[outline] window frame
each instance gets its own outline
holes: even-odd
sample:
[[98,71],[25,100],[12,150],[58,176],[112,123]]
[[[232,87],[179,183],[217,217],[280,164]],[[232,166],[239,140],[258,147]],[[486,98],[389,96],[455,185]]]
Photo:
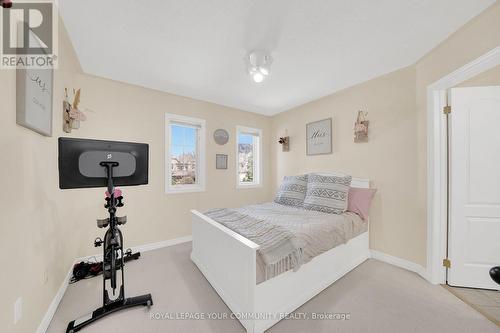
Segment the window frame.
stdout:
[[[254,128],[243,126],[238,125],[236,128],[236,153],[235,157],[236,171],[236,189],[242,189],[262,187],[263,172],[262,167],[262,129]],[[246,133],[255,135],[258,137],[257,154],[254,153],[254,181],[251,183],[244,183],[240,182],[239,175],[239,137],[240,133]]]
[[[205,161],[206,143],[206,121],[203,119],[179,115],[175,114],[165,113],[165,194],[201,192],[205,191],[206,159]],[[171,147],[172,135],[170,128],[172,123],[184,123],[188,126],[199,127],[197,141],[197,159],[196,174],[197,184],[186,184],[172,185]]]

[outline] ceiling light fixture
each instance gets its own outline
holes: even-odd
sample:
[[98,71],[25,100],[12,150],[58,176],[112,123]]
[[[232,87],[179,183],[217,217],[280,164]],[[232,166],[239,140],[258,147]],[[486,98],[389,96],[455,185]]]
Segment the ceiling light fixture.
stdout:
[[273,60],[271,56],[266,52],[262,50],[258,50],[252,52],[248,54],[247,59],[248,72],[252,78],[254,82],[259,83],[263,81],[270,73],[270,66]]
[[252,74],[252,76],[253,80],[257,83],[259,83],[263,81],[265,77],[264,76],[261,72],[256,72]]

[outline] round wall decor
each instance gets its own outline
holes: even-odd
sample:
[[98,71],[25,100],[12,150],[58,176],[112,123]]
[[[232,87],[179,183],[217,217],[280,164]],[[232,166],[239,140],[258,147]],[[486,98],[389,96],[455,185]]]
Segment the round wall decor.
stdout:
[[228,132],[224,129],[217,129],[214,133],[214,139],[217,144],[222,145],[226,144],[228,142],[229,136]]

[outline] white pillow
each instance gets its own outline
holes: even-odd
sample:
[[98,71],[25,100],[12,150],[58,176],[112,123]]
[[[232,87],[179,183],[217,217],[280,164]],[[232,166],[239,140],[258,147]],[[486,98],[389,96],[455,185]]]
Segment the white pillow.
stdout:
[[304,209],[319,211],[329,213],[341,214],[347,210],[349,188],[351,183],[352,177],[348,175],[342,176],[330,175],[332,176],[326,176],[318,174],[309,174],[307,178],[308,179],[307,190],[303,205]]
[[307,175],[301,175],[297,176],[285,176],[281,184],[274,201],[280,204],[298,207],[302,207],[306,193],[307,189]]

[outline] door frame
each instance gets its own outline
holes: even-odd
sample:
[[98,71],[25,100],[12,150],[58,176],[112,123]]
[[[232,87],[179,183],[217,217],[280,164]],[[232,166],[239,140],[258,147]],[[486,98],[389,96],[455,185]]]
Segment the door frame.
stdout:
[[500,45],[492,50],[481,56],[471,62],[427,86],[427,250],[426,279],[433,284],[446,284],[446,268],[442,266],[442,261],[446,256],[447,234],[448,198],[448,173],[447,166],[446,125],[446,117],[443,113],[443,109],[447,104],[447,90],[467,80],[500,64]]

